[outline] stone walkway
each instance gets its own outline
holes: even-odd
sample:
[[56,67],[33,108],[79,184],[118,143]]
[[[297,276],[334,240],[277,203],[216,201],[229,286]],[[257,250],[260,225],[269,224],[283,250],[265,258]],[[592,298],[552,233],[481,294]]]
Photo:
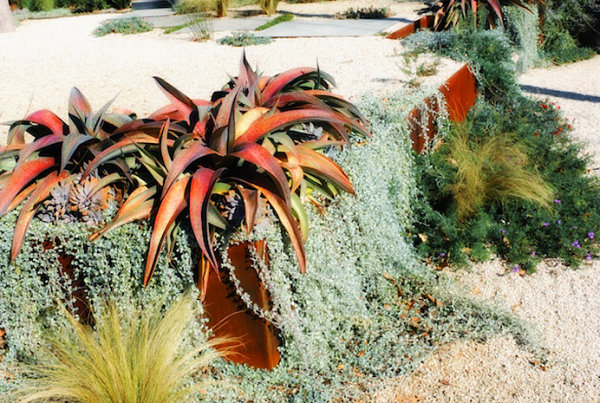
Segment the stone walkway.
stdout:
[[[288,37],[347,37],[370,36],[391,28],[397,24],[409,23],[411,20],[407,18],[396,17],[381,19],[368,19],[342,20],[330,18],[304,18],[300,17],[290,21],[285,21],[265,30],[256,32],[255,35],[275,38]],[[140,17],[150,22],[156,27],[170,27],[185,24],[190,18],[183,15],[178,15],[171,9],[150,9],[148,10],[137,10],[121,15],[117,18]],[[276,17],[255,16],[243,18],[214,18],[212,22],[214,32],[235,31],[251,31]],[[182,29],[174,33],[188,33],[188,29]]]

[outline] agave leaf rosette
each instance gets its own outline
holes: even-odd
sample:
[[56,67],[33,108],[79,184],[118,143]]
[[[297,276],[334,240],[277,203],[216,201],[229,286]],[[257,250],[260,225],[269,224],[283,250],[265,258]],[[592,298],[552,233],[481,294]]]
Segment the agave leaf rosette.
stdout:
[[[214,93],[210,102],[191,99],[162,79],[155,78],[159,86],[172,102],[152,115],[152,119],[163,119],[158,147],[151,151],[140,146],[136,152],[148,170],[154,172],[154,184],[132,194],[120,210],[127,209],[133,197],[131,213],[143,205],[150,210],[154,197],[156,210],[143,283],[148,284],[152,277],[161,248],[175,227],[183,220],[188,220],[202,252],[199,279],[207,280],[205,268],[219,269],[219,259],[213,247],[216,233],[243,225],[251,233],[261,206],[268,206],[275,214],[286,231],[297,256],[300,270],[307,270],[303,243],[308,233],[308,224],[302,201],[309,199],[316,203],[322,197],[334,197],[339,191],[354,192],[351,182],[342,169],[326,155],[328,150],[349,143],[351,134],[368,135],[363,118],[352,104],[327,90],[334,82],[327,74],[311,68],[296,69],[271,77],[260,76],[251,69],[243,56],[239,75],[231,80],[222,90]],[[241,216],[228,212],[223,197],[232,195],[239,201]],[[125,223],[131,215],[120,211],[115,219]],[[90,165],[102,164],[108,160],[97,157]],[[205,281],[200,281],[199,287],[205,292]],[[173,125],[179,129],[170,130]]]
[[[0,190],[3,196],[0,200],[0,216],[3,216],[18,206],[22,205],[16,225],[11,258],[14,259],[18,253],[31,219],[44,201],[50,197],[54,190],[66,181],[72,182],[81,177],[81,172],[85,165],[113,141],[112,137],[119,127],[133,121],[132,116],[124,113],[106,113],[112,102],[108,103],[97,112],[93,112],[89,102],[77,88],[73,88],[70,95],[68,113],[68,123],[49,110],[42,110],[32,113],[24,119],[10,123],[7,145],[0,149]],[[103,191],[107,186],[123,180],[123,176],[106,166],[94,183],[92,189],[86,182],[87,197],[91,197]],[[116,158],[113,162],[122,171],[127,171],[125,162]]]
[[433,14],[434,18],[434,28],[436,31],[446,29],[451,26],[457,25],[461,17],[466,17],[468,9],[476,13],[479,7],[484,7],[489,10],[488,17],[488,25],[493,28],[495,24],[495,20],[494,15],[499,20],[501,25],[504,26],[502,7],[507,6],[517,6],[529,11],[528,5],[536,2],[531,0],[465,0],[443,0],[435,2],[425,2],[426,6],[417,12],[420,14]]

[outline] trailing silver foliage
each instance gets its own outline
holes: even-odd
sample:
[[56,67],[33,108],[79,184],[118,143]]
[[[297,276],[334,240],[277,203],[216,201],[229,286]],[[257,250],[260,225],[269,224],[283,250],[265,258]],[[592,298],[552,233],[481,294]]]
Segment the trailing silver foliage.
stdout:
[[[142,285],[145,255],[147,251],[150,227],[147,223],[124,225],[93,243],[88,242],[89,229],[85,223],[52,224],[37,220],[33,221],[22,250],[14,263],[9,266],[11,240],[17,212],[13,212],[0,220],[0,230],[3,235],[0,239],[0,328],[7,329],[7,348],[0,364],[0,393],[6,393],[22,379],[5,379],[2,375],[4,371],[14,374],[19,372],[15,365],[19,362],[31,363],[48,349],[44,334],[51,331],[61,318],[56,303],[76,291],[69,276],[61,275],[60,256],[71,256],[75,276],[81,276],[88,290],[87,298],[98,322],[104,317],[101,308],[106,300],[115,301],[125,316],[137,307],[159,302],[168,305],[184,291],[195,286],[193,276],[198,252],[190,247],[195,244],[187,231],[180,231],[171,261],[167,262],[166,256],[161,256],[155,277],[149,287],[144,289]],[[206,331],[199,322],[189,331],[188,342],[193,344],[206,338]],[[67,307],[73,310],[75,300],[67,301]],[[52,241],[53,247],[49,248],[43,244]]]
[[[369,120],[374,137],[366,141],[358,141],[349,149],[331,152],[355,185],[356,196],[341,194],[323,210],[307,207],[311,226],[307,245],[307,274],[300,274],[293,249],[271,214],[256,227],[251,239],[267,239],[271,264],[268,270],[255,252],[252,257],[273,300],[273,311],[263,313],[240,288],[237,292],[248,307],[277,326],[283,338],[282,361],[274,371],[268,372],[220,361],[213,377],[217,380],[203,397],[211,401],[228,402],[251,401],[276,401],[321,402],[361,398],[374,391],[378,380],[408,372],[440,344],[465,338],[478,339],[509,331],[523,342],[527,333],[508,315],[474,302],[451,291],[452,285],[449,280],[421,265],[406,238],[406,230],[411,218],[411,203],[416,193],[405,117],[420,97],[392,97],[383,102],[371,98],[363,102],[361,108]],[[88,231],[83,223],[53,225],[35,220],[15,265],[8,266],[8,258],[15,217],[14,213],[0,220],[0,230],[4,235],[0,241],[0,326],[8,330],[8,349],[0,368],[8,368],[18,360],[28,361],[33,353],[44,352],[42,333],[56,324],[55,300],[71,287],[70,280],[59,275],[58,254],[73,256],[73,264],[90,290],[88,297],[93,308],[108,296],[115,298],[122,309],[162,298],[172,299],[193,284],[193,270],[199,252],[193,249],[193,235],[186,229],[180,232],[171,263],[162,255],[151,285],[145,291],[141,286],[144,257],[147,250],[150,229],[147,223],[125,225],[92,244],[87,241]],[[199,325],[190,331],[190,342],[207,337]],[[44,251],[43,243],[50,239],[56,247]],[[0,383],[0,390],[16,383],[18,379]],[[228,239],[220,239],[220,250],[225,253]],[[243,240],[245,236],[238,232],[231,240]],[[230,265],[225,257],[224,270]]]
[[[280,328],[283,336],[282,361],[274,371],[267,372],[226,364],[219,367],[223,377],[209,392],[209,401],[279,401],[318,402],[342,399],[350,401],[370,393],[379,379],[398,375],[410,370],[440,343],[453,341],[459,338],[481,338],[511,330],[523,341],[523,331],[510,317],[450,292],[451,282],[421,265],[405,237],[416,187],[412,173],[412,160],[405,117],[415,104],[416,97],[410,100],[394,97],[383,103],[374,99],[365,100],[360,107],[372,124],[373,138],[336,154],[335,159],[349,175],[358,195],[340,195],[322,212],[313,207],[308,209],[311,226],[307,245],[307,274],[300,275],[293,251],[276,226],[263,227],[252,235],[251,239],[267,239],[271,265],[269,271],[257,261],[260,276],[270,292],[274,306],[272,312],[262,312],[241,289],[237,291],[250,308]],[[422,311],[407,309],[413,303],[424,307]],[[231,376],[238,382],[228,382]]]

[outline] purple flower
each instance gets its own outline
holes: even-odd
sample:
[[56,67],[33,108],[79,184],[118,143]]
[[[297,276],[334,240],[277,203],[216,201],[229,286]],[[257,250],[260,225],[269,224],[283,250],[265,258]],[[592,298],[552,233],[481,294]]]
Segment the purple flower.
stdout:
[[535,257],[536,256],[536,252],[534,251],[532,251],[531,254],[532,257]]
[[443,251],[441,254],[440,252],[440,257],[445,257],[446,255]]
[[507,232],[506,231],[504,228],[501,228],[500,231],[503,235]]
[[512,270],[514,271],[512,272],[518,272],[519,270],[519,265],[517,264],[515,264]]
[[556,199],[555,198],[554,203],[559,204],[561,203],[561,200],[560,199]]
[[543,225],[545,227],[549,226],[550,224],[546,222],[544,222]]
[[572,245],[574,247],[579,248],[581,247],[578,241],[577,240],[573,242]]
[[588,238],[590,239],[594,239],[594,232],[589,232],[588,234]]
[[577,226],[573,226],[573,229],[577,229],[578,227]]
[[590,260],[592,259],[591,254],[588,252],[586,255],[585,259],[589,261]]
[[557,224],[559,224],[559,225],[563,222],[560,220],[561,219],[557,220]]

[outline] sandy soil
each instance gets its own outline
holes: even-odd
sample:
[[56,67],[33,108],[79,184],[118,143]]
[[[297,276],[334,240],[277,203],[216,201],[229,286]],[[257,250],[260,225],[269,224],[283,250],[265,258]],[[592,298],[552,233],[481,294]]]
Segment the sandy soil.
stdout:
[[[591,402],[600,400],[600,262],[595,261],[577,272],[548,261],[535,275],[521,277],[515,274],[502,275],[505,269],[499,261],[492,261],[455,275],[477,298],[491,299],[511,309],[520,317],[532,323],[540,332],[540,342],[548,351],[548,362],[541,366],[532,355],[523,351],[509,338],[496,339],[484,344],[470,343],[446,346],[428,360],[411,376],[393,380],[374,400],[381,401],[540,401]],[[116,106],[134,109],[142,116],[167,103],[151,79],[153,75],[161,76],[192,97],[207,97],[228,79],[227,74],[235,75],[242,49],[218,45],[213,42],[193,43],[181,35],[167,36],[158,31],[134,36],[111,35],[101,38],[92,37],[91,32],[106,16],[93,15],[62,19],[24,22],[14,33],[0,35],[0,121],[20,118],[35,110],[47,107],[65,117],[69,90],[74,85],[80,88],[96,108],[117,95]],[[395,91],[412,77],[402,72],[399,43],[378,37],[358,38],[280,39],[269,45],[249,47],[246,51],[252,65],[258,64],[266,74],[273,74],[288,68],[319,63],[322,69],[332,74],[338,82],[338,92],[354,100],[364,93],[386,94]],[[534,70],[521,77],[520,81],[525,84],[600,97],[600,56],[591,60],[564,67]],[[597,152],[600,116],[600,103],[558,98],[553,98],[574,121],[577,137],[588,142],[590,152]],[[327,14],[359,4],[360,0],[350,2],[319,3],[300,6],[309,14]],[[458,65],[443,61],[438,80]],[[1,128],[0,141],[5,138],[7,128]],[[280,9],[299,7],[281,3]]]

